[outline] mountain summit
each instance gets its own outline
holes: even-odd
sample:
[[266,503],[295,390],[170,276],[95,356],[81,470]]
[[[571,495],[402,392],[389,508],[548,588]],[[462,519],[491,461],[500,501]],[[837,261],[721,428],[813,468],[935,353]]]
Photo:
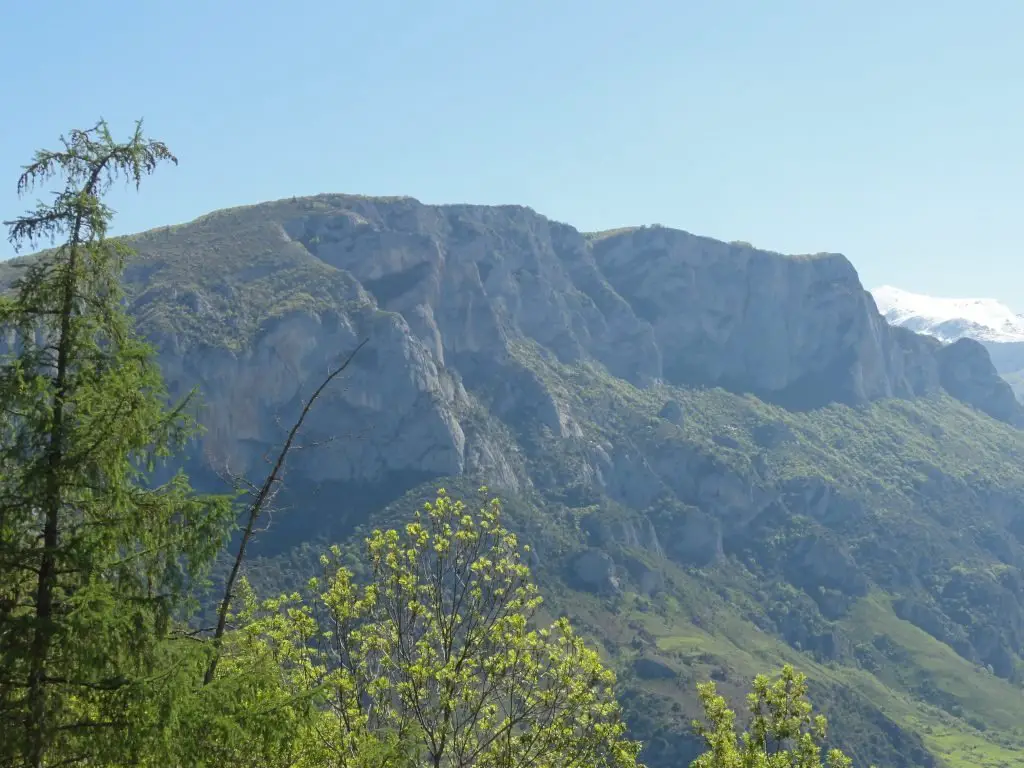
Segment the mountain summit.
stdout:
[[996,300],[980,298],[941,298],[911,292],[887,285],[871,290],[879,311],[891,324],[905,327],[916,332],[936,337],[944,342],[952,342],[967,337],[983,342],[1006,343],[1024,342],[1024,317]]

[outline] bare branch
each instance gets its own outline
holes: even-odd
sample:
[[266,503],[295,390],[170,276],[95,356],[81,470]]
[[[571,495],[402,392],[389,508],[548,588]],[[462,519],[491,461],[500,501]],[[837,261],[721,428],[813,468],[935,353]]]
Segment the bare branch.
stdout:
[[272,500],[285,460],[293,445],[296,436],[301,428],[313,405],[321,394],[334,379],[346,370],[359,351],[368,343],[368,339],[363,339],[336,370],[328,374],[306,403],[288,435],[270,472],[248,510],[247,521],[235,560],[225,586],[224,595],[218,613],[218,621],[214,636],[215,650],[204,677],[204,685],[208,685],[214,678],[219,656],[217,647],[224,633],[234,585],[245,556],[245,551],[254,531],[255,524],[268,501]]

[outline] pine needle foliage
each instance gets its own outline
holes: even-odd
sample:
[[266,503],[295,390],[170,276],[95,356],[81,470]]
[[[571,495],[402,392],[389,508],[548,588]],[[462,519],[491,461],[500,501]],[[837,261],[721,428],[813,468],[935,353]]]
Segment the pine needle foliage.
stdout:
[[140,121],[129,141],[117,142],[102,120],[92,128],[69,132],[58,149],[38,151],[17,182],[20,196],[57,180],[63,187],[52,198],[6,224],[14,248],[55,246],[25,267],[12,295],[0,299],[0,733],[0,763],[5,765],[130,764],[166,714],[175,675],[167,642],[175,616],[183,609],[189,589],[221,546],[232,511],[229,499],[196,495],[182,473],[157,486],[151,480],[156,464],[181,448],[195,430],[183,403],[171,407],[152,349],[136,335],[123,305],[119,279],[128,248],[107,234],[114,213],[103,197],[119,179],[137,186],[161,164],[177,162],[165,144],[145,138]]

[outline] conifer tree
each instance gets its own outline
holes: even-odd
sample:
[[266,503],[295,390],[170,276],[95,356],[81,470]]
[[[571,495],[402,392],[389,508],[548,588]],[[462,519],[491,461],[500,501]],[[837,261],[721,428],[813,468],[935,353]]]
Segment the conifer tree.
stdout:
[[194,428],[182,405],[170,408],[152,349],[137,336],[123,306],[120,275],[128,250],[124,242],[106,236],[114,213],[103,197],[119,178],[137,186],[161,164],[177,161],[164,144],[144,137],[140,121],[128,142],[116,142],[102,120],[96,126],[62,136],[60,149],[39,151],[17,181],[20,196],[54,180],[63,185],[53,198],[6,224],[15,249],[48,243],[57,246],[23,263],[23,274],[0,303],[0,734],[0,764],[40,767],[61,764],[130,764],[167,712],[171,696],[159,696],[176,677],[166,639],[188,589],[222,545],[232,511],[229,499],[195,495],[182,473],[158,487],[151,480],[155,463],[179,450]]

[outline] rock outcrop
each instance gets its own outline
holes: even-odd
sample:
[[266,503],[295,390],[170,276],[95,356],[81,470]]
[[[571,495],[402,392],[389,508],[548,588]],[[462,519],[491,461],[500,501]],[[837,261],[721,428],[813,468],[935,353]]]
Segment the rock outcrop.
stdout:
[[600,236],[593,240],[594,259],[615,290],[628,301],[636,314],[651,325],[663,362],[661,374],[672,383],[721,386],[737,391],[749,391],[789,407],[810,408],[829,402],[861,403],[884,397],[921,395],[937,390],[939,383],[928,358],[920,359],[897,340],[863,288],[850,261],[838,254],[790,257],[655,226]]
[[940,380],[943,388],[951,395],[996,419],[1009,423],[1017,427],[1024,427],[1024,410],[1015,396],[1011,387],[998,373],[984,345],[972,339],[964,338],[940,348],[938,353]]
[[615,564],[611,556],[602,550],[592,549],[584,552],[577,556],[572,563],[571,570],[568,575],[569,581],[581,589],[598,593],[616,592],[620,586],[619,580],[616,574]]
[[[343,386],[328,392],[318,408],[312,439],[339,437],[300,462],[304,480],[327,488],[332,483],[384,484],[398,491],[425,478],[478,472],[505,488],[526,488],[531,481],[513,437],[534,429],[583,447],[584,469],[610,496],[636,509],[649,505],[659,484],[671,488],[696,482],[672,456],[647,457],[626,445],[586,444],[561,385],[544,376],[545,363],[591,364],[640,387],[674,384],[723,387],[802,411],[834,402],[861,404],[883,398],[931,395],[943,390],[996,418],[1019,426],[1024,411],[992,376],[983,348],[967,344],[948,347],[883,321],[849,261],[837,254],[791,257],[655,226],[586,235],[519,206],[428,206],[411,199],[324,195],[218,212],[189,224],[145,233],[134,239],[141,256],[126,273],[133,311],[158,347],[173,392],[199,385],[206,403],[204,450],[208,463],[240,472],[255,472],[268,448],[280,441],[281,427],[322,375],[362,338],[370,339]],[[708,485],[723,480],[710,477],[696,495],[746,505],[746,489]],[[678,403],[667,401],[660,415],[682,429],[687,419]],[[782,429],[759,438],[768,446],[787,439]]]
[[[324,490],[352,484],[384,487],[390,496],[431,477],[477,473],[506,489],[527,489],[537,479],[516,441],[543,433],[577,454],[581,482],[595,484],[609,497],[635,509],[648,508],[663,491],[747,519],[766,504],[748,482],[708,470],[699,454],[645,453],[633,445],[584,437],[565,385],[544,368],[554,364],[589,364],[642,388],[670,384],[720,387],[798,410],[936,394],[942,390],[998,420],[1024,426],[1024,411],[994,372],[983,347],[968,340],[944,347],[935,340],[885,323],[848,260],[837,254],[792,257],[655,226],[586,235],[520,206],[429,206],[409,199],[324,195],[217,212],[186,225],[152,231],[133,238],[140,255],[126,274],[132,310],[157,346],[173,393],[199,386],[205,402],[203,460],[213,468],[252,474],[318,380],[362,339],[369,339],[344,382],[324,395],[307,439],[326,443],[297,465],[305,484]],[[715,560],[721,551],[721,532],[698,516],[680,523],[689,543],[672,542],[684,560]],[[791,438],[785,426],[765,427],[754,438],[769,451]],[[659,416],[681,430],[689,418],[678,401],[664,400]],[[741,449],[724,431],[713,438],[724,451]]]

